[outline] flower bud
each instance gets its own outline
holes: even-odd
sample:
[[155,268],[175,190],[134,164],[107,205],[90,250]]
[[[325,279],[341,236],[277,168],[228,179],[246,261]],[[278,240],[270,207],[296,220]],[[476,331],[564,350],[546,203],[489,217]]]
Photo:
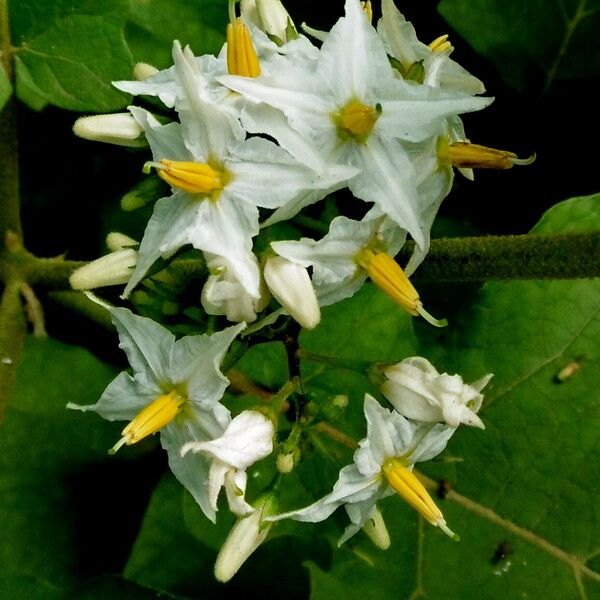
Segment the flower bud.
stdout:
[[107,246],[111,252],[115,252],[121,250],[138,246],[139,244],[136,240],[124,234],[117,232],[112,232],[107,235],[105,242]]
[[272,40],[281,45],[298,37],[297,31],[293,22],[289,14],[280,0],[241,0],[240,7],[242,16],[249,22],[253,23],[268,35]]
[[160,71],[152,65],[145,63],[141,62],[135,64],[133,73],[134,77],[137,81],[143,81],[157,74]]
[[232,528],[217,557],[214,569],[216,579],[224,583],[230,580],[251,555],[265,540],[273,524],[263,521],[264,517],[274,513],[276,509],[274,496],[268,494],[257,501],[254,511],[247,516],[238,519]]
[[88,140],[109,143],[117,145],[132,147],[143,147],[147,146],[147,142],[145,138],[143,129],[130,113],[115,113],[114,114],[96,115],[77,119],[73,127],[73,131],[77,136]]
[[400,414],[406,417],[424,422],[445,422],[452,427],[457,427],[462,423],[484,429],[484,424],[476,414],[482,405],[483,396],[480,392],[491,379],[492,373],[469,385],[465,383],[459,375],[440,374],[430,362],[420,357],[411,357],[382,370],[387,379],[381,386],[382,393]]
[[128,282],[135,267],[138,255],[137,251],[131,248],[114,251],[75,270],[70,277],[70,283],[72,288],[76,290],[88,290],[100,287],[123,284]]
[[264,278],[272,294],[288,313],[303,327],[307,329],[313,329],[320,322],[320,309],[308,271],[300,265],[278,256],[271,256],[267,259],[264,269]]
[[370,519],[365,522],[362,529],[375,545],[382,550],[387,550],[391,544],[389,533],[382,515],[379,509],[375,507],[373,514]]

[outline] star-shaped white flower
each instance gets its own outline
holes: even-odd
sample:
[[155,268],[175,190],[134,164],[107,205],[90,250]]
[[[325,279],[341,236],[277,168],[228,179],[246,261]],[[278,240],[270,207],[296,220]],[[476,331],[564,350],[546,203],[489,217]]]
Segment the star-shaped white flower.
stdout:
[[134,375],[123,372],[110,384],[96,404],[87,406],[69,404],[68,408],[95,412],[107,420],[125,420],[130,422],[123,431],[123,438],[114,446],[113,453],[125,444],[130,445],[159,430],[161,444],[167,452],[171,470],[196,500],[207,517],[214,521],[215,509],[208,493],[209,462],[204,456],[195,454],[181,455],[181,449],[189,442],[209,441],[222,437],[231,422],[230,413],[220,402],[229,382],[220,370],[219,365],[235,336],[244,329],[245,324],[240,324],[211,335],[188,336],[176,341],[174,336],[162,326],[149,319],[135,315],[125,308],[112,308],[111,315],[120,338],[120,347],[125,351]]
[[271,244],[274,251],[281,256],[306,268],[313,267],[312,281],[320,306],[326,306],[350,297],[360,289],[367,278],[367,271],[358,264],[357,257],[361,250],[373,247],[380,249],[393,256],[399,251],[405,240],[406,234],[394,223],[385,217],[369,220],[357,221],[341,216],[333,219],[328,233],[318,241],[308,238],[303,238],[298,241],[278,241]]
[[[422,225],[422,214],[427,207],[420,206],[415,173],[403,142],[419,142],[440,135],[447,117],[484,108],[491,100],[407,83],[395,77],[382,43],[363,11],[358,0],[346,0],[346,17],[340,19],[330,32],[320,51],[315,68],[298,69],[284,80],[264,77],[256,79],[228,76],[221,77],[220,81],[252,102],[265,104],[284,112],[291,128],[320,147],[324,162],[347,163],[360,171],[348,184],[355,196],[374,203],[404,229],[408,230],[419,246],[425,246],[428,233]],[[264,131],[278,140],[283,147],[294,153],[294,146],[276,129],[270,130],[270,120],[265,120]]]
[[367,421],[367,437],[360,441],[359,448],[354,455],[354,463],[341,469],[338,479],[331,493],[307,507],[278,515],[266,520],[277,520],[288,518],[301,521],[318,522],[325,520],[340,506],[344,506],[351,521],[340,540],[340,544],[358,532],[373,515],[378,501],[396,492],[404,498],[432,524],[451,536],[456,537],[448,528],[442,514],[422,485],[412,473],[413,466],[418,462],[429,460],[442,452],[455,429],[440,424],[424,425],[409,421],[394,411],[390,411],[380,406],[374,398],[365,394],[364,410]]
[[253,411],[244,411],[233,419],[220,437],[209,441],[189,442],[182,447],[181,452],[183,457],[189,452],[202,454],[212,459],[208,479],[208,494],[210,504],[213,510],[217,511],[217,501],[220,490],[224,485],[230,509],[236,514],[242,516],[253,512],[253,507],[244,500],[247,480],[246,469],[257,461],[272,453],[274,430],[272,422],[263,414]]
[[179,82],[186,95],[178,101],[177,108],[181,122],[163,125],[147,111],[131,106],[130,111],[143,128],[152,149],[158,174],[173,186],[173,195],[158,201],[141,243],[136,268],[125,289],[124,296],[128,295],[159,257],[169,258],[178,248],[188,243],[201,250],[223,257],[239,282],[251,296],[258,299],[260,280],[257,264],[251,253],[252,239],[258,232],[259,206],[273,209],[284,205],[308,190],[322,190],[323,196],[333,184],[348,177],[346,171],[320,174],[299,163],[285,150],[262,138],[245,139],[245,133],[237,119],[210,101],[205,82],[189,49],[183,50],[176,44],[174,50],[174,59]]
[[476,414],[481,407],[483,399],[482,390],[494,375],[488,374],[472,384],[464,383],[461,375],[440,374],[437,370],[427,359],[420,357],[410,357],[394,365],[391,365],[382,370],[387,380],[381,386],[381,391],[398,412],[406,417],[424,422],[444,422],[455,428],[462,423],[484,429],[484,424]]

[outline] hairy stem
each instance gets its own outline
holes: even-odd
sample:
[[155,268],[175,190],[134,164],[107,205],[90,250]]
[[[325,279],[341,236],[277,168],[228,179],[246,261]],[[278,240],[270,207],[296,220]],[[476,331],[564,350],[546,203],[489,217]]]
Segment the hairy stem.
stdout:
[[[569,279],[595,277],[600,276],[600,231],[557,234],[533,234],[509,236],[490,236],[433,240],[427,257],[414,275],[415,281],[450,282],[464,282],[525,279]],[[397,259],[406,263],[415,245],[411,243],[405,246]]]
[[13,280],[5,286],[0,302],[0,422],[2,422],[5,410],[13,388],[17,368],[27,333],[26,320],[21,301],[21,288],[23,281]]

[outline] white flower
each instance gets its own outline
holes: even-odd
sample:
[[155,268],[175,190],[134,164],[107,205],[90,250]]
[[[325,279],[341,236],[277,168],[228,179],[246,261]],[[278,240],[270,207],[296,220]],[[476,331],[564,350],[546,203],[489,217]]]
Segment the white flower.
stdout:
[[113,454],[123,445],[131,445],[159,430],[162,447],[167,451],[170,467],[177,478],[193,496],[209,519],[215,521],[215,509],[210,501],[207,483],[209,476],[209,461],[203,455],[191,454],[181,457],[181,447],[190,442],[213,440],[223,435],[231,421],[230,413],[220,402],[229,382],[218,367],[234,338],[246,325],[240,324],[211,335],[188,336],[176,341],[174,336],[162,326],[149,319],[135,315],[125,308],[111,308],[111,316],[119,334],[120,346],[126,353],[134,375],[123,372],[109,385],[98,402],[89,406],[69,404],[67,408],[96,412],[106,419],[131,421],[123,430],[121,439],[112,449]]
[[485,93],[485,88],[482,82],[470,74],[457,63],[449,58],[453,48],[447,41],[447,36],[442,36],[428,46],[420,42],[411,23],[407,21],[396,7],[393,0],[382,0],[382,17],[378,23],[377,30],[389,55],[398,61],[405,75],[410,74],[411,69],[421,64],[423,84],[472,95]]
[[[315,68],[299,68],[289,73],[286,78],[266,77],[255,79],[231,76],[220,77],[220,81],[252,102],[267,104],[284,112],[291,127],[318,146],[326,163],[346,163],[359,169],[359,173],[348,182],[354,195],[366,201],[374,203],[404,229],[408,230],[418,244],[424,246],[429,235],[422,226],[421,215],[425,207],[420,207],[415,174],[403,142],[419,142],[439,135],[447,117],[484,108],[491,100],[410,84],[394,77],[384,47],[357,0],[346,0],[346,15],[332,29],[322,47]],[[267,121],[263,130],[277,139],[283,147],[294,154],[295,148],[276,130],[271,130]]]
[[124,296],[128,295],[160,256],[167,258],[183,245],[189,243],[201,250],[223,257],[237,280],[252,297],[259,299],[260,276],[256,263],[251,257],[252,239],[258,232],[258,207],[277,208],[310,190],[322,189],[324,194],[333,183],[341,178],[337,175],[321,175],[300,164],[285,151],[271,142],[260,138],[245,139],[245,134],[238,121],[211,101],[205,82],[189,49],[183,50],[175,43],[174,56],[179,83],[187,95],[178,102],[177,108],[181,122],[162,125],[147,111],[131,106],[130,111],[144,129],[152,149],[158,174],[173,187],[173,195],[157,202],[140,247],[136,269],[125,290]]
[[392,255],[396,254],[403,245],[406,234],[386,217],[370,220],[357,221],[341,216],[332,220],[329,231],[322,239],[317,241],[305,237],[298,241],[284,241],[272,242],[271,246],[275,252],[284,258],[306,268],[313,267],[312,281],[320,306],[326,306],[351,296],[361,288],[367,277],[367,271],[357,263],[356,258],[362,249],[373,247],[378,247]]
[[96,141],[131,147],[142,147],[147,146],[147,142],[143,135],[143,129],[130,113],[115,113],[90,116],[77,119],[73,127],[74,134],[87,140]]
[[412,422],[397,413],[383,408],[371,395],[365,394],[364,410],[367,421],[367,437],[363,439],[354,455],[354,464],[342,468],[332,492],[308,507],[281,514],[267,519],[273,521],[288,518],[310,522],[319,522],[325,520],[340,506],[344,505],[351,521],[340,540],[340,544],[358,532],[375,513],[377,501],[396,492],[408,502],[429,522],[452,537],[457,537],[448,528],[442,514],[422,485],[412,472],[415,463],[429,460],[442,452],[455,429],[442,424],[425,425]]
[[483,400],[482,390],[494,375],[488,374],[470,385],[465,383],[459,375],[440,374],[427,359],[420,357],[411,357],[383,369],[386,380],[381,387],[382,392],[398,412],[406,417],[424,422],[445,422],[452,427],[456,428],[462,423],[484,429],[484,425],[477,415]]
[[189,452],[205,454],[212,459],[208,481],[208,495],[211,508],[216,511],[219,492],[224,485],[230,509],[237,515],[247,515],[254,510],[244,499],[247,480],[246,469],[254,463],[270,454],[273,448],[272,440],[274,435],[273,423],[263,414],[253,411],[244,411],[233,419],[220,437],[209,441],[189,442],[180,449],[183,457]]
[[[210,274],[203,288],[201,299],[204,310],[209,314],[216,315],[226,315],[228,320],[235,322],[243,321],[250,323],[256,320],[258,312],[264,309],[270,298],[269,292],[261,278],[260,293],[259,299],[251,296],[241,284],[229,266],[227,260],[222,257],[205,253],[207,264]],[[252,254],[249,260],[257,261]]]
[[288,313],[303,327],[307,329],[312,329],[317,326],[320,321],[320,309],[310,277],[306,269],[301,265],[278,256],[269,256],[265,264],[264,273],[265,280],[272,294]]

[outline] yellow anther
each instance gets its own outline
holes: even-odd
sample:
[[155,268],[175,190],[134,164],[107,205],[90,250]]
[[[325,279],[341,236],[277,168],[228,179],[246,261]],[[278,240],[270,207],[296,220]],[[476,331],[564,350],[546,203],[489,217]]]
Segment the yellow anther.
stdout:
[[373,17],[372,4],[370,0],[366,0],[368,1],[361,1],[361,6],[367,17],[370,23],[372,23]]
[[211,195],[214,199],[223,188],[226,182],[225,172],[216,169],[205,163],[182,162],[163,159],[158,163],[147,163],[148,166],[156,168],[158,174],[161,178],[172,186],[177,187],[187,192],[196,194]]
[[438,159],[441,164],[446,165],[451,165],[460,168],[508,169],[516,165],[528,165],[534,162],[536,155],[534,154],[528,158],[524,159],[519,159],[515,153],[464,142],[449,143],[447,139],[441,138],[438,144]]
[[122,437],[109,452],[113,454],[124,445],[131,445],[156,432],[171,422],[179,413],[186,400],[182,395],[175,391],[172,391],[167,394],[158,397],[141,411],[122,431]]
[[452,48],[451,44],[448,40],[448,34],[440,36],[431,42],[428,46],[432,52],[436,52],[440,53]]
[[366,270],[373,283],[378,287],[411,315],[416,316],[420,315],[433,325],[440,327],[447,325],[447,321],[434,319],[423,307],[418,293],[403,270],[394,259],[385,253],[369,248],[364,248],[355,256],[355,262]]
[[436,505],[425,488],[417,478],[403,463],[402,459],[398,458],[390,458],[382,465],[382,471],[389,484],[394,490],[398,494],[414,508],[430,523],[439,528],[452,538],[458,539],[458,536],[448,528],[442,513]]
[[226,33],[227,39],[227,60],[228,72],[233,75],[255,78],[261,74],[259,59],[248,30],[241,18],[237,18],[228,24]]
[[372,107],[364,104],[357,100],[352,100],[342,109],[334,115],[334,121],[338,129],[338,133],[342,139],[353,138],[361,143],[366,140],[373,129],[381,113],[381,106]]

